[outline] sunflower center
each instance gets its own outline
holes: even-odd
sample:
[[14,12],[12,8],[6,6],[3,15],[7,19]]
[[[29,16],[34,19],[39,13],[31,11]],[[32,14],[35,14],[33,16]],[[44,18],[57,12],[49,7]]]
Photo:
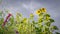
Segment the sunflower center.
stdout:
[[44,8],[41,9],[44,10]]
[[40,13],[40,11],[37,12]]

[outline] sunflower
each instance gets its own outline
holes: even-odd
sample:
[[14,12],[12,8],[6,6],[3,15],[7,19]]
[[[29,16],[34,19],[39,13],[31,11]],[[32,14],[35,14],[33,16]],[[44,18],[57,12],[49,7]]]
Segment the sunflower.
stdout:
[[46,12],[46,8],[41,8],[42,12]]
[[41,12],[40,10],[37,10],[36,13],[37,14],[39,15]]

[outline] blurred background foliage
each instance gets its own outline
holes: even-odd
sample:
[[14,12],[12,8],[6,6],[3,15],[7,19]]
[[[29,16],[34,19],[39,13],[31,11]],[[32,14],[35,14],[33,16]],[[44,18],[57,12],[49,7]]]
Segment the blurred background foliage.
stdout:
[[[0,34],[54,34],[52,33],[56,30],[59,30],[57,26],[53,25],[50,25],[55,22],[54,19],[52,19],[50,15],[47,13],[45,8],[41,8],[37,10],[36,13],[38,16],[37,20],[38,19],[36,22],[34,19],[34,15],[35,14],[31,13],[29,18],[27,18],[23,17],[21,13],[16,13],[16,14],[15,18],[13,15],[11,16],[10,17],[7,21],[5,25],[4,26],[3,28],[2,25],[3,23],[4,25],[4,20],[7,18],[4,18],[8,16],[5,16],[9,14],[9,11],[8,10],[4,11],[6,12],[0,11]],[[60,34],[60,33],[56,32],[54,33],[59,34]]]

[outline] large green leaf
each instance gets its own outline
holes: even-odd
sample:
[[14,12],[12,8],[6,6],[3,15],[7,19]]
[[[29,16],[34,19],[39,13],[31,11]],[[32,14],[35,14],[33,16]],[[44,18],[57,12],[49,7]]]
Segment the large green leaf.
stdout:
[[52,19],[49,19],[51,23],[52,22],[56,22]]
[[55,32],[56,34],[60,34],[59,32]]
[[58,30],[58,27],[56,26],[52,26],[52,29],[57,30]]
[[48,14],[43,15],[46,16],[50,17],[50,15]]
[[52,22],[49,22],[45,23],[46,25],[50,27],[51,23]]

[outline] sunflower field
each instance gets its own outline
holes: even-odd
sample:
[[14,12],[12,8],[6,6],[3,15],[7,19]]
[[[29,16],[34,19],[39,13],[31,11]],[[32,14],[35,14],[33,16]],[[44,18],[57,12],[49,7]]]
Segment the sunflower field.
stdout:
[[[38,17],[36,17],[37,19],[37,21],[34,20],[34,15],[35,14],[31,13],[29,18],[23,17],[21,13],[16,13],[15,17],[13,14],[9,13],[9,11],[4,11],[6,12],[0,11],[0,34],[54,34],[52,33],[56,30],[59,30],[57,26],[53,25],[50,25],[55,22],[54,19],[52,19],[50,15],[47,13],[46,8],[41,8],[37,10],[36,9],[36,13]],[[59,34],[60,34],[60,33],[56,32],[54,33]]]

